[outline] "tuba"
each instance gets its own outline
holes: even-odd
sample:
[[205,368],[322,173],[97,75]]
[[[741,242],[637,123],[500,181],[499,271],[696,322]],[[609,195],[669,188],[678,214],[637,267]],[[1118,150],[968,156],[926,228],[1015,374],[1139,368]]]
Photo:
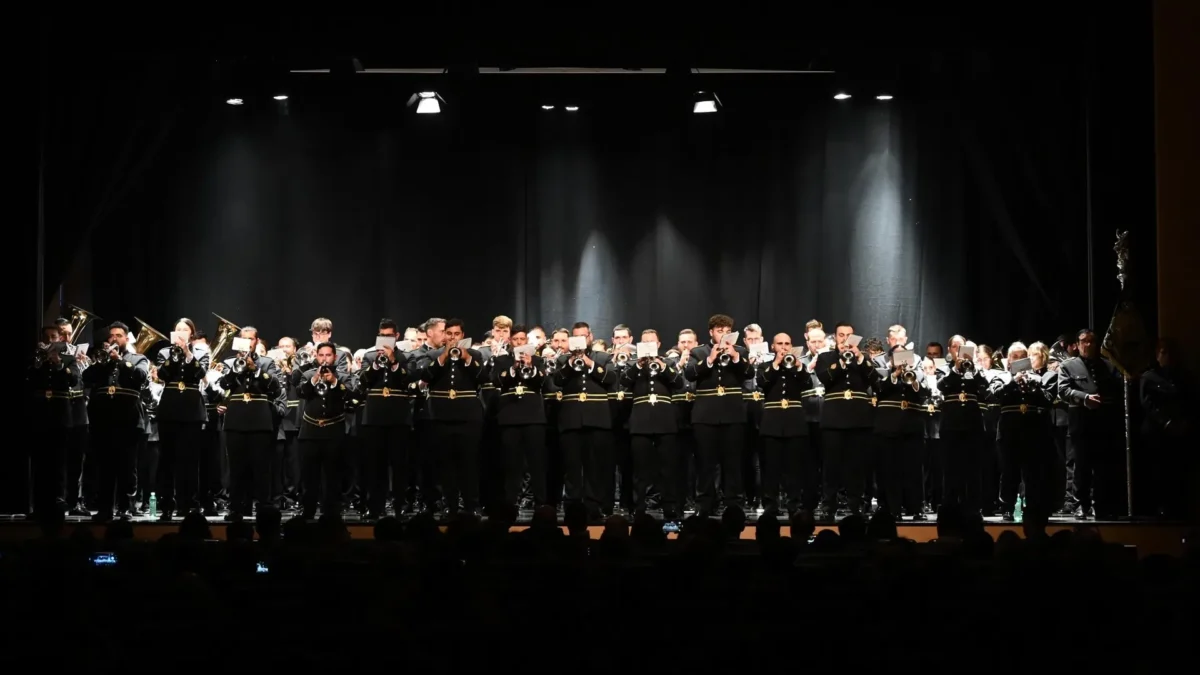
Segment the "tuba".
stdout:
[[168,339],[163,334],[150,326],[144,321],[135,316],[134,318],[140,326],[135,343],[134,348],[135,354],[144,355],[155,345]]
[[70,311],[69,316],[69,321],[71,328],[70,344],[76,344],[84,327],[90,322],[100,318],[94,314],[86,310],[74,305],[67,305]]
[[213,312],[213,316],[217,318],[219,323],[215,334],[212,348],[210,351],[210,364],[215,365],[221,363],[225,353],[231,347],[233,338],[240,332],[241,328]]

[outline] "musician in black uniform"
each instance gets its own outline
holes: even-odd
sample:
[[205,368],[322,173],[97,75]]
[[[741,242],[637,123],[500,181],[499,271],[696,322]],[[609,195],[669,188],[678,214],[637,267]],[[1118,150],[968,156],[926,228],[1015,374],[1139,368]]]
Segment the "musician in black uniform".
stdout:
[[180,318],[171,336],[173,344],[160,350],[156,360],[158,377],[164,386],[156,410],[160,448],[156,484],[160,520],[170,521],[174,512],[198,508],[200,461],[203,426],[208,419],[200,386],[209,368],[209,354],[206,345],[190,343],[196,327],[190,318]]
[[206,516],[216,516],[229,495],[225,489],[228,476],[228,462],[225,450],[222,429],[224,393],[216,382],[220,376],[219,371],[213,369],[212,355],[206,336],[199,328],[192,338],[193,349],[200,345],[209,352],[209,369],[206,373],[201,389],[206,415],[206,419],[202,431],[200,445],[200,477],[199,500]]
[[748,508],[753,511],[761,504],[764,497],[761,489],[763,474],[762,458],[763,452],[759,429],[763,412],[763,388],[758,378],[760,364],[772,362],[773,358],[769,352],[759,352],[753,351],[764,343],[763,330],[759,324],[751,323],[742,329],[741,339],[747,350],[751,368],[750,375],[742,384],[742,394],[746,410],[742,463],[743,488]]
[[257,500],[261,507],[271,503],[271,470],[277,421],[286,413],[286,395],[273,360],[255,353],[258,342],[258,330],[250,325],[241,329],[240,337],[249,340],[249,350],[223,361],[220,386],[226,393],[224,427],[229,457],[231,502],[228,517],[232,519],[251,514],[253,500]]
[[534,499],[535,507],[550,503],[547,496],[546,412],[542,390],[545,367],[545,360],[529,351],[528,336],[524,325],[511,326],[511,352],[495,358],[491,375],[499,393],[496,405],[496,416],[503,455],[503,505],[518,505],[524,474],[529,473],[529,487]]
[[1052,410],[1053,396],[1046,390],[1044,352],[1026,348],[1022,343],[1016,343],[1008,350],[1009,370],[991,381],[989,388],[989,401],[1000,405],[997,433],[1001,464],[1001,477],[999,492],[1003,520],[1013,522],[1019,484],[1024,482],[1027,512],[1049,517],[1053,508],[1049,482],[1054,455]]
[[567,352],[570,331],[565,328],[559,328],[552,331],[549,343],[542,349],[543,365],[542,371],[544,375],[541,390],[546,418],[547,484],[547,492],[550,503],[561,508],[564,494],[563,481],[565,473],[559,430],[559,413],[561,406],[561,390],[555,382],[554,374],[558,357]]
[[275,452],[273,459],[272,482],[273,502],[281,508],[299,505],[302,488],[302,461],[299,448],[298,437],[302,412],[298,393],[301,371],[305,369],[305,364],[297,359],[297,342],[293,337],[280,337],[276,347],[282,358],[276,359],[276,367],[280,374],[286,398],[286,413],[280,421],[276,436]]
[[1075,515],[1081,518],[1115,518],[1124,511],[1121,486],[1124,470],[1123,454],[1124,448],[1123,376],[1110,361],[1100,356],[1098,340],[1092,330],[1086,329],[1078,332],[1079,358],[1066,361],[1059,367],[1059,396],[1069,404],[1069,433],[1076,455],[1075,482],[1080,506]]
[[[945,399],[938,386],[938,381],[944,374],[931,357],[926,357],[922,362],[922,369],[925,375],[923,388],[925,395],[925,406],[928,414],[925,423],[925,444],[923,456],[923,467],[924,491],[926,506],[930,512],[936,512],[942,502],[944,453],[941,444],[942,405]],[[942,353],[939,343],[937,353]]]
[[[821,479],[823,462],[820,428],[820,423],[824,392],[824,386],[816,376],[815,371],[817,357],[825,351],[825,334],[822,324],[816,320],[810,320],[806,325],[805,341],[806,349],[802,361],[804,366],[812,376],[812,387],[800,394],[809,427],[809,444],[813,463],[813,480],[817,481],[818,488],[823,483]],[[809,506],[810,511],[817,504],[813,504]]]
[[1186,515],[1188,478],[1194,474],[1196,463],[1194,450],[1187,450],[1195,447],[1195,426],[1187,416],[1194,403],[1193,384],[1186,372],[1174,362],[1170,344],[1164,340],[1158,342],[1157,363],[1141,375],[1139,387],[1141,407],[1145,414],[1141,429],[1145,450],[1151,454],[1158,514],[1170,518],[1181,518]]
[[[362,485],[367,493],[367,515],[370,520],[384,517],[389,489],[389,467],[393,490],[400,508],[408,487],[411,450],[414,444],[412,433],[413,405],[416,391],[408,387],[417,375],[412,372],[409,356],[394,345],[370,349],[364,354],[358,376],[358,399],[364,402],[358,429],[366,446],[362,467]],[[385,318],[379,322],[378,337],[398,338],[398,325],[393,320]]]
[[723,341],[734,325],[730,316],[719,314],[709,318],[710,344],[696,347],[691,352],[684,376],[697,384],[692,419],[697,448],[699,480],[697,499],[698,515],[709,517],[715,508],[717,466],[720,465],[725,505],[744,509],[742,473],[742,447],[745,440],[743,428],[747,415],[741,394],[743,382],[751,377],[752,367],[745,347]]
[[[983,516],[995,516],[998,510],[1001,479],[1003,469],[997,429],[1000,417],[1001,404],[998,399],[988,396],[980,404],[983,421],[983,433],[980,451],[981,503]],[[975,353],[976,373],[986,380],[989,392],[998,378],[1003,378],[1006,372],[1002,360],[1003,348],[994,349],[985,344],[979,344]],[[1009,347],[1009,361],[1025,358],[1028,352],[1023,343],[1015,343]],[[1018,351],[1018,357],[1011,356],[1014,350]]]
[[824,389],[821,424],[823,464],[823,494],[822,503],[826,518],[832,520],[837,512],[837,488],[845,486],[850,514],[862,514],[862,492],[869,463],[872,439],[870,433],[874,426],[874,411],[869,393],[877,377],[873,363],[855,346],[850,346],[849,339],[854,333],[853,325],[840,322],[835,328],[836,349],[819,355],[814,370]]
[[484,418],[481,439],[479,472],[481,476],[480,495],[481,501],[489,510],[504,502],[505,460],[499,426],[496,418],[500,393],[493,375],[496,358],[505,355],[511,355],[510,336],[513,326],[512,318],[504,315],[493,317],[491,330],[485,335],[486,345],[478,347],[485,366],[480,376],[481,380],[479,395],[484,411]]
[[83,373],[84,384],[89,390],[89,415],[93,453],[98,463],[98,481],[97,512],[93,519],[100,522],[111,520],[114,512],[114,493],[118,501],[116,506],[122,516],[129,517],[136,478],[136,448],[146,426],[141,392],[149,382],[150,361],[142,355],[126,353],[129,335],[128,325],[115,321],[107,330],[107,341],[98,352],[96,360]]
[[608,354],[592,351],[590,326],[578,321],[572,328],[572,337],[583,337],[586,341],[585,347],[559,356],[556,363],[554,379],[560,390],[559,429],[564,468],[564,485],[568,502],[585,503],[591,520],[612,514],[614,469],[611,432],[612,416],[608,404],[608,389],[616,378]]
[[[677,473],[678,477],[677,497],[680,503],[680,511],[694,511],[696,507],[697,480],[698,474],[696,462],[697,458],[695,437],[692,422],[692,415],[695,397],[696,383],[681,376],[676,384],[678,388],[672,399],[673,406],[676,410],[676,417],[678,429],[676,441],[678,457]],[[675,349],[666,352],[667,360],[674,361],[681,375],[685,373],[692,351],[698,344],[697,335],[691,328],[680,331]]]
[[[33,513],[35,517],[61,516],[76,504],[68,501],[70,483],[64,481],[71,430],[74,422],[70,391],[81,381],[76,358],[69,354],[65,342],[55,340],[39,343],[33,362],[26,372],[25,383],[30,403],[27,420],[39,436],[35,442],[28,445],[32,457],[33,479]],[[58,330],[53,325],[42,332],[57,338]]]
[[[961,354],[937,384],[942,396],[940,434],[943,457],[943,505],[956,505],[970,513],[979,512],[982,505],[980,459],[983,428],[983,410],[980,404],[987,394],[987,380],[977,374],[973,354],[975,345],[968,341],[955,348],[956,341],[952,338],[952,354]],[[971,350],[969,358],[962,350]]]
[[477,394],[483,369],[483,357],[478,350],[460,348],[456,345],[464,338],[464,324],[459,318],[445,321],[444,346],[428,362],[419,377],[428,383],[433,451],[437,453],[444,501],[444,517],[458,513],[460,493],[463,507],[469,513],[479,515],[478,492],[479,487],[478,464],[479,445],[482,432],[483,408]]
[[[410,389],[415,394],[413,418],[416,452],[410,457],[409,492],[406,496],[405,512],[415,513],[439,510],[442,503],[438,470],[439,452],[435,442],[428,381],[419,377],[410,383]],[[418,327],[418,335],[425,335],[420,346],[407,354],[412,372],[424,373],[431,361],[445,345],[445,319],[435,317],[429,319]]]
[[299,397],[304,401],[299,438],[302,458],[303,492],[303,519],[315,518],[318,496],[324,513],[341,514],[341,483],[339,473],[342,463],[342,452],[346,439],[346,403],[352,394],[354,386],[352,374],[336,372],[337,348],[328,342],[317,345],[315,363],[300,375]]
[[923,520],[922,466],[928,413],[925,403],[927,391],[924,387],[926,376],[923,369],[913,360],[916,355],[909,351],[906,359],[899,359],[897,355],[898,348],[892,347],[888,370],[876,383],[878,398],[875,416],[875,434],[877,438],[878,464],[882,492],[886,503],[894,518],[899,520],[904,513],[916,520]]
[[1056,450],[1056,456],[1052,470],[1050,481],[1055,494],[1053,498],[1056,512],[1073,516],[1076,506],[1074,483],[1074,454],[1068,443],[1069,418],[1068,405],[1060,396],[1058,389],[1058,371],[1061,365],[1066,359],[1071,358],[1064,345],[1064,341],[1074,343],[1074,338],[1061,336],[1051,350],[1048,362],[1048,372],[1045,378],[1045,387],[1053,399],[1051,414],[1053,425],[1053,438]]
[[[636,513],[644,513],[647,507],[647,491],[652,484],[659,487],[663,515],[665,520],[678,520],[682,515],[677,488],[679,484],[677,473],[680,464],[676,442],[677,419],[672,398],[679,388],[681,377],[676,363],[658,356],[639,358],[622,372],[623,386],[629,393],[631,409],[628,419],[632,461],[634,470],[632,502]],[[641,342],[654,344],[657,349],[660,345],[657,331],[650,329],[642,331]]]
[[809,441],[809,424],[803,401],[804,393],[813,390],[813,378],[793,346],[790,334],[780,333],[774,336],[771,347],[774,358],[758,366],[758,380],[763,390],[762,414],[759,429],[763,450],[761,493],[764,515],[778,516],[780,509],[779,490],[781,483],[786,487],[788,499],[787,510],[792,515],[803,509],[811,510],[818,502],[815,463]]
[[[90,516],[87,506],[93,499],[95,480],[86,460],[89,441],[88,436],[89,422],[87,414],[87,403],[86,392],[80,377],[70,392],[70,398],[73,420],[68,435],[66,469],[66,498],[70,516]],[[67,352],[75,358],[76,367],[80,374],[91,363],[86,354],[80,353],[73,339],[75,328],[68,319],[60,317],[54,322],[58,329],[57,340],[65,343]],[[85,471],[89,472],[90,479],[85,479]],[[44,333],[50,335],[49,331],[44,329]]]
[[612,440],[614,467],[614,478],[617,482],[615,494],[618,506],[617,514],[627,514],[635,509],[634,495],[636,479],[635,474],[636,464],[632,452],[629,424],[629,419],[633,405],[631,393],[624,383],[624,372],[636,362],[636,352],[632,340],[631,330],[628,325],[620,324],[614,327],[610,362],[617,375],[609,390],[609,404],[613,417]]

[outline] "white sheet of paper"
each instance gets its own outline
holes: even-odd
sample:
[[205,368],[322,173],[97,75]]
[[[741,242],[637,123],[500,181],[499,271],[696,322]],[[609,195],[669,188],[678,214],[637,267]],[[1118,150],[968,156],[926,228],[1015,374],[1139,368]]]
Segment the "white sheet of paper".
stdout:
[[914,343],[910,342],[904,346],[904,350],[911,352],[914,350]]
[[395,348],[397,341],[395,336],[376,336],[375,347],[377,349],[382,349],[386,347]]
[[77,346],[77,353],[86,356],[88,351],[89,345],[88,343],[84,343]]
[[965,345],[961,347],[960,346],[958,355],[960,359],[974,360],[975,346]]
[[469,338],[464,338],[458,342],[456,346],[461,350],[465,351],[471,348],[473,341]]
[[232,346],[232,350],[239,353],[244,352],[250,352],[252,348],[250,339],[239,337],[233,338]]
[[947,363],[946,359],[942,358],[935,358],[933,361],[935,368],[941,368],[946,367]]
[[273,360],[281,360],[286,358],[286,353],[281,349],[272,349],[267,352],[267,357]]
[[852,348],[857,347],[863,339],[861,336],[855,335],[851,335],[847,340],[848,346]]
[[180,331],[172,331],[170,334],[170,341],[173,346],[181,339],[185,339],[186,341],[186,336]]
[[215,384],[222,378],[222,373],[218,371],[214,370],[210,370],[206,373],[205,380],[210,384]]
[[1022,358],[1008,364],[1008,369],[1010,373],[1015,374],[1025,371],[1032,370],[1031,360],[1028,358]]
[[899,349],[893,352],[892,359],[894,366],[907,366],[914,363],[914,356],[913,352],[901,349]]
[[765,341],[752,345],[749,351],[751,356],[760,356],[769,354],[770,350],[770,346]]
[[413,342],[410,340],[403,340],[396,343],[394,348],[398,351],[403,352],[407,352],[413,350]]
[[568,350],[572,352],[582,351],[587,348],[587,339],[583,336],[571,336],[568,340]]
[[518,358],[523,358],[526,356],[530,356],[534,354],[536,350],[536,346],[529,344],[519,346],[514,349],[514,356]]
[[636,347],[638,359],[647,358],[653,358],[658,356],[658,344],[653,342],[639,342]]
[[739,336],[739,332],[732,332],[727,334],[722,338],[721,342],[723,345],[736,344]]

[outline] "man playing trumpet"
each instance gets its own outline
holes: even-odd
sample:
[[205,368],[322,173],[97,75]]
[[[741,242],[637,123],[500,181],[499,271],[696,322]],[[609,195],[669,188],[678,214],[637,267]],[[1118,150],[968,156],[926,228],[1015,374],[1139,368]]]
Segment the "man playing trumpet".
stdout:
[[253,499],[262,506],[271,503],[271,470],[275,436],[275,422],[286,413],[286,397],[273,359],[257,355],[258,330],[251,326],[241,328],[240,338],[234,341],[235,356],[225,360],[219,385],[226,393],[226,409],[224,425],[230,465],[231,500],[229,519],[251,514]]
[[758,373],[764,395],[763,409],[759,432],[763,446],[763,458],[761,490],[764,515],[779,515],[779,489],[781,483],[786,486],[789,501],[787,510],[793,514],[804,508],[811,509],[817,502],[816,466],[809,442],[809,425],[802,398],[804,393],[812,389],[813,378],[801,359],[788,334],[782,333],[774,335],[771,347],[774,359],[758,366]]

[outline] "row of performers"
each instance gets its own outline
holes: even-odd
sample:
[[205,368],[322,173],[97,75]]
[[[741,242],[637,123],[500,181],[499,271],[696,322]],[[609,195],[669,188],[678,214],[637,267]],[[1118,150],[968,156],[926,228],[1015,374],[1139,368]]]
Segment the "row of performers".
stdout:
[[[304,514],[340,509],[340,479],[348,431],[358,437],[364,451],[356,468],[368,516],[383,515],[389,493],[406,494],[414,463],[422,468],[421,484],[441,490],[443,509],[478,509],[480,452],[503,452],[502,503],[516,503],[527,472],[535,502],[548,504],[547,448],[559,453],[566,500],[585,503],[595,518],[612,512],[617,463],[626,488],[618,501],[635,511],[644,508],[651,485],[658,489],[666,518],[678,517],[689,488],[687,465],[694,460],[696,505],[700,515],[713,513],[720,495],[726,506],[744,507],[743,454],[749,438],[760,457],[761,479],[757,487],[765,513],[779,512],[782,487],[789,510],[816,508],[832,519],[842,489],[850,512],[860,512],[871,489],[892,512],[922,519],[930,440],[940,445],[941,501],[976,510],[997,499],[1009,518],[1023,482],[1029,510],[1050,512],[1062,504],[1062,488],[1055,487],[1056,443],[1068,435],[1075,447],[1077,492],[1083,514],[1091,514],[1092,498],[1105,515],[1120,510],[1121,376],[1097,354],[1094,334],[1080,332],[1078,357],[1055,363],[1042,344],[1010,349],[1009,364],[1028,358],[1028,367],[1015,373],[995,369],[982,351],[977,359],[957,357],[974,345],[952,341],[949,359],[893,359],[912,350],[902,327],[891,328],[886,351],[862,353],[851,324],[836,325],[830,350],[818,322],[806,326],[807,351],[780,332],[764,352],[733,343],[731,317],[717,314],[709,319],[709,345],[687,345],[659,356],[659,336],[644,330],[641,349],[593,352],[591,330],[584,322],[555,333],[539,354],[526,348],[529,333],[502,316],[494,322],[491,346],[469,348],[461,321],[430,319],[424,344],[405,352],[394,321],[381,321],[379,346],[353,363],[347,351],[329,342],[310,345],[311,361],[257,355],[257,330],[241,328],[244,352],[214,364],[192,321],[181,319],[153,366],[146,356],[129,352],[130,334],[125,324],[113,323],[94,363],[66,348],[50,348],[27,374],[34,422],[49,436],[34,460],[35,508],[55,511],[71,505],[64,467],[71,429],[90,423],[91,454],[99,463],[98,520],[113,516],[116,494],[128,494],[136,445],[148,425],[144,393],[155,383],[160,452],[157,484],[163,519],[206,502],[198,484],[205,435],[221,430],[227,447],[232,516],[275,501],[271,480],[276,437],[295,439]],[[999,446],[999,494],[988,488],[983,469]],[[416,451],[435,462],[411,462]]]

